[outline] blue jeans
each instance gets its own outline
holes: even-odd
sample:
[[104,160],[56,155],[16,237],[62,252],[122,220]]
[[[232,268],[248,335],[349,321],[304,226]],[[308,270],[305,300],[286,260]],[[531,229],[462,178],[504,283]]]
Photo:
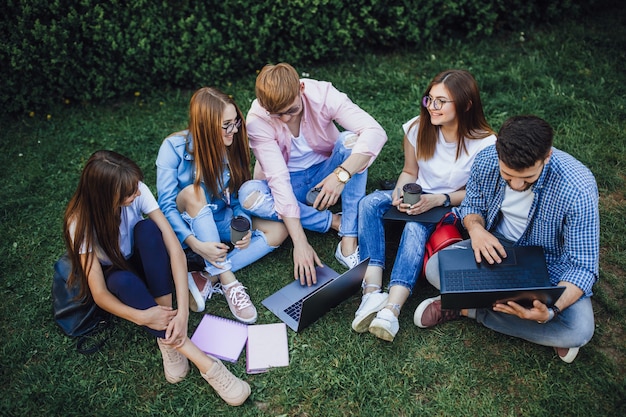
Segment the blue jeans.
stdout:
[[[105,278],[108,290],[123,303],[131,307],[141,310],[146,310],[157,305],[155,299],[172,293],[173,289],[170,262],[168,254],[159,228],[152,220],[148,219],[138,222],[133,230],[134,238],[133,255],[127,260],[137,271],[122,270],[104,266]],[[159,331],[143,326],[145,330],[157,337],[165,338],[165,330]]]
[[[560,313],[558,317],[544,324],[540,324],[534,321],[522,319],[505,313],[496,312],[488,308],[476,309],[469,309],[468,316],[494,331],[523,339],[539,345],[566,348],[583,346],[590,341],[593,335],[595,326],[592,306],[590,297],[583,297]],[[439,263],[437,253],[427,263],[426,278],[436,288],[440,289]],[[471,250],[471,240],[465,240],[446,248],[463,248]]]
[[[233,216],[233,212],[231,208],[227,207],[215,213],[211,208],[215,205],[208,204],[200,210],[196,217],[192,217],[186,212],[181,214],[182,218],[187,222],[194,236],[199,240],[203,242],[230,242],[230,223]],[[229,270],[235,272],[251,264],[277,248],[269,245],[263,232],[259,230],[253,230],[249,246],[243,250],[235,248],[228,253],[225,261],[218,264],[223,268],[216,267],[205,259],[205,270],[212,275],[218,275]]]
[[[385,268],[385,236],[383,215],[392,205],[392,190],[387,191],[376,191],[363,198],[359,204],[359,229],[358,238],[360,249],[360,259],[370,258],[369,265]],[[402,234],[391,275],[390,286],[399,285],[407,288],[411,294],[421,271],[426,242],[434,230],[435,224],[416,222],[406,222]]]
[[[300,213],[300,221],[304,229],[324,233],[330,229],[332,222],[332,212],[328,210],[320,211],[306,204],[306,193],[330,174],[351,155],[351,149],[344,147],[345,138],[353,132],[344,131],[340,134],[330,157],[325,161],[310,167],[304,170],[290,173],[290,181],[293,192],[299,203]],[[341,196],[342,208],[342,216],[339,236],[356,237],[358,232],[357,227],[358,203],[365,194],[367,178],[367,169],[361,173],[355,173],[345,186]],[[249,214],[260,218],[278,221],[279,217],[274,207],[274,200],[268,184],[266,180],[251,180],[243,184],[238,193],[240,202],[245,202],[252,193],[259,192],[260,196],[250,208],[242,207]]]

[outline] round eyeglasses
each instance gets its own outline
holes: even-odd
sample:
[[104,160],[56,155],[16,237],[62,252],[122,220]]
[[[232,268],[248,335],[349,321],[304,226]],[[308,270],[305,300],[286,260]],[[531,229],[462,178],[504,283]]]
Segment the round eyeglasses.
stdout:
[[302,101],[301,96],[299,96],[300,98],[301,104],[297,106],[295,106],[289,109],[285,112],[279,113],[271,113],[267,110],[266,113],[269,117],[274,118],[280,118],[284,116],[292,116],[298,113],[300,110],[302,106]]
[[238,129],[241,125],[242,121],[238,117],[235,121],[222,126],[222,129],[224,129],[226,134],[229,134],[233,132],[236,127]]
[[428,108],[431,104],[432,103],[434,110],[440,110],[446,103],[450,103],[454,101],[450,100],[446,100],[438,98],[434,99],[432,97],[428,96],[424,96],[422,100],[422,105],[426,108]]

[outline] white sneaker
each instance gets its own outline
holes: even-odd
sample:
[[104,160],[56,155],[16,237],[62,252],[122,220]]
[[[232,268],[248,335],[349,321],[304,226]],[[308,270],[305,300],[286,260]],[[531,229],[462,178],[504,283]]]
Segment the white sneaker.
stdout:
[[378,312],[376,316],[372,321],[369,327],[369,332],[381,339],[391,342],[393,341],[399,329],[399,324],[398,319],[389,308],[384,308]]
[[362,333],[367,331],[370,324],[375,315],[387,304],[388,294],[383,292],[372,292],[363,295],[361,303],[355,314],[355,318],[352,323],[352,329],[358,333]]
[[554,347],[555,350],[560,359],[567,363],[572,363],[577,356],[579,352],[579,348],[578,347],[570,348],[564,348]]
[[346,268],[350,269],[358,265],[359,261],[359,249],[358,245],[355,252],[348,256],[344,256],[341,251],[341,242],[339,242],[335,253],[335,257],[339,263],[346,267]]
[[223,294],[220,282],[213,284],[210,278],[206,276],[203,272],[197,271],[188,272],[189,304],[190,311],[201,312],[205,310],[206,305],[205,301],[211,298],[213,294]]

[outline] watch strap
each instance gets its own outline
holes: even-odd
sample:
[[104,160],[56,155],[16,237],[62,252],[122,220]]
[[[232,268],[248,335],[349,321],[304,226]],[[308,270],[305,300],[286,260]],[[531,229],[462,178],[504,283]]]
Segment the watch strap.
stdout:
[[339,166],[337,168],[342,170],[348,174],[349,178],[349,180],[352,176],[352,175],[346,168],[341,165],[337,165]]

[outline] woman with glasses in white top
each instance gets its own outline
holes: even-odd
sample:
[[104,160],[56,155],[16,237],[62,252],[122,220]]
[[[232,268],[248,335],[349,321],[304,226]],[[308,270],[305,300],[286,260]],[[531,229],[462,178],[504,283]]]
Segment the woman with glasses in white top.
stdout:
[[[194,311],[204,311],[205,299],[215,292],[218,278],[233,315],[243,323],[254,323],[257,318],[257,312],[244,286],[236,279],[234,272],[252,263],[277,248],[287,236],[286,229],[281,223],[252,217],[242,211],[238,198],[238,190],[244,182],[250,180],[250,152],[246,130],[241,111],[231,97],[214,88],[203,87],[191,97],[188,129],[171,135],[165,139],[160,148],[156,163],[157,175],[158,203],[187,252],[192,251],[203,258],[205,266],[203,274],[190,273],[188,278],[190,289],[190,308]],[[231,222],[234,216],[244,217],[251,225],[251,229],[242,239],[234,242],[232,251],[227,242],[231,242]]]
[[[383,272],[385,265],[385,247],[383,215],[393,206],[410,215],[417,215],[439,206],[459,206],[465,195],[465,188],[475,156],[483,149],[496,142],[495,134],[485,119],[477,83],[469,72],[462,70],[447,70],[434,77],[428,86],[421,101],[420,114],[403,125],[404,166],[393,191],[376,191],[359,202],[359,227],[358,236],[362,258],[370,257],[364,279],[362,300],[351,326],[357,332],[369,332],[384,340],[392,342],[399,329],[398,318],[401,308],[411,294],[422,269],[426,242],[434,230],[436,224],[406,221],[391,274],[388,294],[381,291]],[[401,191],[404,184],[417,183],[424,192],[415,204],[404,203]]]

